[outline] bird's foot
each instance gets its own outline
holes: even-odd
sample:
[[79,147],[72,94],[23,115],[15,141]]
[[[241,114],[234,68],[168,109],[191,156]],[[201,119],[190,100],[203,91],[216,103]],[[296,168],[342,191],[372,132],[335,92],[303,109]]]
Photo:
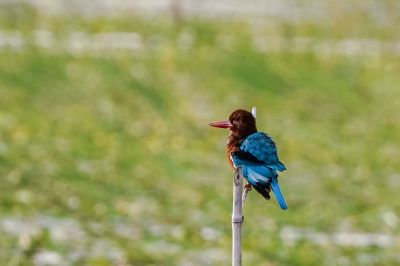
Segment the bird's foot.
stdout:
[[252,189],[252,187],[249,183],[244,186],[244,190],[246,190],[251,191]]

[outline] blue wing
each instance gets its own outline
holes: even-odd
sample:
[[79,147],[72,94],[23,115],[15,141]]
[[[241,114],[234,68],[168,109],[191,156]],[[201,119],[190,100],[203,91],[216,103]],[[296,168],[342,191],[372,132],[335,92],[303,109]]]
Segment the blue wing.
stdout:
[[267,134],[260,132],[256,132],[246,138],[240,147],[240,150],[232,153],[232,160],[235,167],[242,166],[243,170],[243,174],[247,181],[262,195],[267,199],[270,199],[269,192],[271,188],[276,196],[276,197],[281,208],[285,210],[288,208],[287,204],[281,191],[277,179],[278,175],[276,171],[283,171],[287,168],[278,160],[277,149],[275,143]]
[[242,152],[246,152],[250,154],[254,157],[259,161],[263,163],[263,165],[271,168],[277,171],[283,171],[287,168],[280,162],[278,158],[276,145],[272,138],[266,134],[262,132],[256,132],[247,137],[241,145],[240,149]]

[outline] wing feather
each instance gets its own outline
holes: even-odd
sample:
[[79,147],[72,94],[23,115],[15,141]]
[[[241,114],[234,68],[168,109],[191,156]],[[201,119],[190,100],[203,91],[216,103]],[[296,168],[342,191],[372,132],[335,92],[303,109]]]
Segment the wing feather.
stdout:
[[256,132],[247,137],[241,145],[239,149],[245,153],[249,153],[259,161],[260,161],[266,166],[278,171],[283,171],[287,168],[280,162],[278,158],[276,145],[272,138],[266,134],[262,132]]

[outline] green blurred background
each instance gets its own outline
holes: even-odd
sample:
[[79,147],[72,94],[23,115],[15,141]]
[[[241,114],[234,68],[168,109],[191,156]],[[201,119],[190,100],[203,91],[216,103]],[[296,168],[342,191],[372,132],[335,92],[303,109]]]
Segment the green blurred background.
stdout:
[[209,128],[208,122],[226,118],[233,109],[258,107],[258,128],[272,135],[278,144],[280,157],[289,169],[281,175],[280,181],[289,205],[289,211],[282,213],[274,199],[268,202],[252,191],[246,205],[243,237],[245,265],[400,265],[400,259],[400,161],[400,5],[398,1],[236,1],[156,1],[49,1],[2,1],[0,8],[0,265],[230,265],[232,174],[225,157],[226,131]]

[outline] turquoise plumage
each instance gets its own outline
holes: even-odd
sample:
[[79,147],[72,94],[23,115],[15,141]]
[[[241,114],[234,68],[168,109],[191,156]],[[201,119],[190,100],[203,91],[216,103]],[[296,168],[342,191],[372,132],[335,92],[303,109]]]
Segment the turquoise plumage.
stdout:
[[284,171],[286,168],[283,163],[279,161],[275,142],[266,134],[262,132],[256,132],[247,137],[240,146],[240,149],[231,154],[232,161],[235,167],[241,166],[243,169],[243,174],[246,179],[251,185],[255,189],[266,198],[269,199],[269,189],[271,188],[275,195],[281,208],[285,210],[289,208],[279,186],[277,171]]

